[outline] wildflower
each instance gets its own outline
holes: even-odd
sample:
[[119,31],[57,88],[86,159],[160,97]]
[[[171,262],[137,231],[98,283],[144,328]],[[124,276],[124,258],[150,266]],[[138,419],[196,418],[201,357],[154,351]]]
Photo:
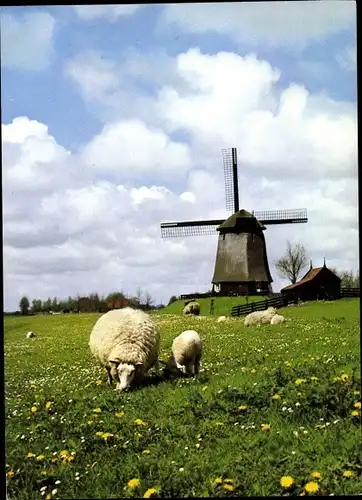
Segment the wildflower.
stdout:
[[11,471],[10,470],[7,474],[8,479],[11,479],[15,474],[15,472]]
[[148,449],[146,449],[141,452],[144,454],[151,454],[151,451]]
[[315,479],[321,479],[322,475],[320,472],[314,472],[310,475]]
[[241,405],[237,408],[241,411],[246,411],[248,408],[248,406],[246,405]]
[[100,431],[98,431],[97,433],[96,431],[96,436],[101,437],[103,438],[104,436],[104,432]]
[[234,490],[234,486],[233,485],[224,483],[222,487],[223,487],[223,489],[230,492]]
[[345,470],[347,471],[344,471],[343,476],[348,478],[353,476],[354,474],[354,472],[349,470]]
[[347,382],[349,378],[347,374],[342,374],[340,378],[343,382]]
[[202,391],[208,390],[206,389],[209,387],[205,386],[202,388]]
[[299,385],[306,382],[306,379],[299,378],[295,380],[295,384],[298,385]]
[[37,462],[38,461],[43,461],[45,459],[45,455],[42,454],[36,457]]
[[215,425],[218,426],[224,426],[224,423],[222,422],[216,422]]
[[134,422],[135,424],[140,426],[142,425],[146,425],[145,422],[144,423],[142,419],[136,419]]
[[26,455],[26,458],[30,458],[35,456],[35,454],[31,452],[27,452],[29,453]]
[[282,476],[280,480],[280,485],[284,488],[290,488],[294,483],[294,479],[290,476]]
[[148,489],[147,489],[143,496],[145,498],[150,498],[156,494],[157,492],[158,491],[154,488],[150,488]]
[[134,478],[128,481],[128,486],[131,488],[135,488],[139,486],[140,484],[140,479],[136,478]]
[[48,493],[45,498],[45,500],[51,500],[52,499],[52,495],[49,493]]
[[268,424],[261,424],[261,430],[264,431],[269,431],[271,428],[272,427]]
[[31,411],[32,414],[36,413],[38,409],[37,408],[36,406],[32,406]]
[[304,487],[304,488],[307,493],[315,493],[319,490],[319,486],[317,482],[311,481],[312,482],[308,482]]
[[94,423],[94,421],[93,420],[89,420],[87,421],[88,425],[90,425]]
[[56,495],[57,491],[57,489],[53,489],[51,493],[53,494],[51,495]]
[[45,406],[47,408],[45,409],[50,409],[53,404],[53,402],[52,401],[48,401]]
[[310,379],[311,381],[315,381],[319,380],[319,378],[314,376],[313,375]]
[[355,417],[355,416],[359,416],[359,412],[356,410],[355,410],[351,412],[351,415]]
[[361,402],[355,402],[354,404],[354,408],[361,409]]
[[223,481],[224,483],[229,484],[233,484],[234,482],[234,480],[229,478],[225,478]]
[[214,483],[218,485],[222,484],[223,481],[221,477],[217,477],[214,481]]
[[98,380],[96,383],[96,385],[102,385],[102,380]]
[[115,416],[119,418],[123,416],[124,415],[124,411],[119,412],[115,413]]
[[100,413],[101,412],[101,408],[97,407],[99,408],[96,408],[92,411],[95,413]]
[[274,394],[272,397],[273,400],[281,399],[281,396],[278,394]]

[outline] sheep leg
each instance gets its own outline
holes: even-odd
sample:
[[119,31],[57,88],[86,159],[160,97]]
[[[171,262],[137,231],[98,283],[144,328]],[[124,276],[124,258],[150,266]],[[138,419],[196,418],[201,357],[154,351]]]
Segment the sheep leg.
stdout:
[[112,380],[111,372],[110,368],[107,366],[106,368],[108,376],[108,382],[110,386],[112,386],[113,378]]
[[197,356],[196,356],[195,360],[194,369],[195,375],[198,375],[200,370],[200,364],[201,356],[199,355]]

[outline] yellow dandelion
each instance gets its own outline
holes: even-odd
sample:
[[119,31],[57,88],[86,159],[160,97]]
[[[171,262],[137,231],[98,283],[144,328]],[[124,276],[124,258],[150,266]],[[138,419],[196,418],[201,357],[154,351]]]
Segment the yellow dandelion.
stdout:
[[268,424],[261,424],[261,430],[264,431],[269,431],[271,428],[272,427]]
[[332,380],[336,382],[336,381],[340,381],[340,377],[336,376],[335,377],[334,376]]
[[135,434],[136,438],[140,438],[138,439],[142,438],[142,434],[138,433]]
[[349,470],[345,470],[347,471],[344,471],[343,476],[348,478],[354,476],[354,472]]
[[321,473],[316,471],[317,472],[314,472],[311,474],[312,478],[316,479],[320,479],[322,478],[322,474]]
[[284,488],[290,488],[294,483],[294,479],[290,476],[282,476],[280,480],[280,485]]
[[319,491],[319,486],[317,482],[311,481],[312,482],[308,482],[304,487],[305,491],[308,493],[315,493]]
[[66,461],[67,460],[69,456],[69,452],[66,450],[62,450],[59,452],[59,456],[61,459]]
[[57,458],[53,458],[51,461],[52,463],[56,463],[57,462]]
[[274,394],[272,397],[272,399],[277,400],[277,399],[281,399],[281,396],[278,394]]
[[10,470],[7,474],[8,479],[11,479],[15,474],[15,472],[11,471]]
[[354,404],[354,408],[361,409],[361,402],[355,402]]
[[349,378],[347,374],[342,374],[340,378],[343,382],[347,382]]
[[30,458],[35,456],[35,454],[31,452],[28,452],[26,456],[26,458]]
[[99,432],[96,432],[96,436],[101,437],[103,438],[104,434],[105,433],[101,431],[97,431]]
[[292,366],[292,363],[288,361],[285,361],[284,364],[289,367]]
[[141,419],[136,419],[134,422],[135,424],[140,426],[145,425],[146,425],[144,421]]
[[139,486],[140,484],[140,479],[136,478],[134,478],[128,481],[128,486],[131,488],[135,488]]
[[241,405],[237,408],[241,411],[246,411],[248,409],[248,405]]
[[123,416],[124,415],[124,411],[119,412],[115,413],[115,416],[119,418]]
[[224,426],[224,423],[222,422],[215,422],[215,426]]
[[360,414],[357,410],[353,410],[351,413],[351,415],[355,417],[360,415]]
[[111,433],[105,432],[104,434],[103,432],[103,437],[106,441],[109,437],[110,438],[115,436]]
[[51,500],[52,499],[52,495],[49,493],[48,493],[45,498],[45,500]]
[[36,406],[32,406],[31,409],[31,413],[33,414],[37,412],[38,408]]
[[234,480],[229,478],[225,478],[224,480],[223,478],[223,482],[226,484],[233,484],[234,482]]
[[214,483],[218,485],[222,484],[223,481],[221,477],[217,477],[214,481]]
[[70,463],[74,461],[75,459],[74,455],[71,455],[67,457],[67,462]]
[[156,495],[157,494],[157,490],[154,488],[150,488],[148,489],[147,489],[143,496],[145,498],[150,498]]
[[319,378],[314,376],[313,375],[310,379],[311,381],[315,381],[319,380]]
[[93,420],[89,420],[87,421],[88,425],[91,425],[95,422]]
[[53,404],[53,401],[50,401],[46,402],[46,406],[45,404],[46,409],[50,409]]
[[96,383],[96,385],[102,385],[102,380],[98,380]]
[[151,454],[151,451],[148,449],[146,449],[142,451],[142,454]]
[[299,378],[295,380],[295,384],[298,385],[300,385],[306,382],[306,379]]
[[361,393],[357,390],[355,391],[353,391],[353,395],[359,396],[360,394]]
[[96,408],[92,411],[95,413],[100,413],[101,412],[101,408],[97,407],[99,408]]
[[223,489],[230,492],[234,490],[234,486],[233,485],[224,483],[222,486]]
[[45,459],[45,455],[42,454],[36,457],[37,462],[38,461],[43,461]]

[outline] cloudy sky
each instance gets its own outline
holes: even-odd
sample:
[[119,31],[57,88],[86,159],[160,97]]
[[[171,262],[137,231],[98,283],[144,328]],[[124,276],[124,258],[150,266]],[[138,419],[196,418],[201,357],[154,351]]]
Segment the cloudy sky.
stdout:
[[5,310],[15,310],[23,294],[32,299],[121,290],[132,295],[138,286],[149,291],[157,302],[167,302],[171,295],[210,289],[218,236],[161,239],[159,222],[226,217],[221,148],[238,148],[240,205],[249,211],[307,207],[310,222],[301,225],[269,226],[265,233],[274,291],[289,283],[279,278],[272,263],[285,252],[287,240],[304,242],[315,267],[324,263],[342,269],[358,269],[356,37],[355,1],[337,0],[331,1],[198,4],[28,7],[1,8],[1,29],[4,267]]

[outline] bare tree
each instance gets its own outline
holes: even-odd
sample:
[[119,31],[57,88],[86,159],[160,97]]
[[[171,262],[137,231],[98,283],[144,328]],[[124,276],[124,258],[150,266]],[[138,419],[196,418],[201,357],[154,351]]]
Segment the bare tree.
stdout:
[[144,296],[144,304],[146,309],[151,309],[149,308],[153,305],[154,301],[151,296],[149,292],[147,291],[145,291]]
[[143,303],[142,302],[143,291],[141,287],[139,285],[136,290],[136,294],[135,297],[138,303],[139,304]]
[[308,259],[307,252],[303,244],[299,242],[294,245],[288,241],[287,244],[287,249],[285,255],[275,262],[275,265],[278,273],[281,277],[285,277],[289,279],[292,284],[296,283],[301,272],[303,268],[307,265]]

